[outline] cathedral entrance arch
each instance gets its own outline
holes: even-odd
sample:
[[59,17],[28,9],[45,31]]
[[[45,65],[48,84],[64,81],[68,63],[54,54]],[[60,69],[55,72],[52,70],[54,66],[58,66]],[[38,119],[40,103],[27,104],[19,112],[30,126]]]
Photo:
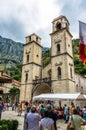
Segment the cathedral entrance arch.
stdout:
[[40,83],[42,84],[37,84],[37,85],[33,87],[32,92],[32,97],[38,95],[42,94],[43,93],[51,93],[51,87],[46,83]]

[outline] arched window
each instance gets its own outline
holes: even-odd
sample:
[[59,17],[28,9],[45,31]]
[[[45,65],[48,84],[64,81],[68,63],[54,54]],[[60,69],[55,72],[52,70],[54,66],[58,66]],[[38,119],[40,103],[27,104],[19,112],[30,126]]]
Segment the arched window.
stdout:
[[51,69],[49,69],[48,74],[49,78],[51,78]]
[[58,72],[57,71],[58,74],[58,79],[61,79],[61,68],[59,66],[57,70]]
[[72,73],[72,68],[70,68],[70,78],[73,78]]
[[27,56],[27,62],[29,62],[29,53]]
[[79,92],[79,88],[77,83],[76,86],[76,92]]
[[81,86],[81,94],[83,94],[83,86]]
[[31,36],[29,36],[29,41],[31,41]]
[[60,53],[60,44],[57,44],[57,53]]
[[56,27],[58,31],[60,28],[61,30],[61,23],[57,23]]
[[38,42],[38,37],[36,37],[36,42]]
[[29,81],[28,80],[28,73],[26,72],[25,78],[25,82]]

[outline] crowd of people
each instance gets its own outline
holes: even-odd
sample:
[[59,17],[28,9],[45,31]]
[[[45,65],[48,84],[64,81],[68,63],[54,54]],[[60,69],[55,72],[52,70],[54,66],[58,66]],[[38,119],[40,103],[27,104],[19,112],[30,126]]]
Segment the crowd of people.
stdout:
[[[54,107],[50,102],[48,103],[47,104],[42,102],[43,103],[36,104],[38,103],[34,104],[36,103],[30,105],[30,104],[26,102],[25,106],[25,110],[24,125],[24,129],[22,130],[57,130],[58,128],[57,129],[58,123],[58,108]],[[75,129],[76,130],[81,130],[81,125],[85,125],[86,123],[86,107],[83,108],[83,116],[79,115],[80,107],[79,105],[75,106],[73,102],[69,108],[66,103],[63,107],[63,114],[65,115],[63,115],[65,123],[67,123],[67,127],[66,130],[70,130],[68,129],[74,127]]]
[[[22,103],[19,102],[19,103],[12,104],[11,109],[12,107],[12,111],[14,111],[18,112],[18,116],[22,116],[21,115],[23,110],[25,113],[24,114],[24,125],[23,130],[58,130],[58,118],[59,120],[58,112],[59,110],[63,111],[63,115],[64,123],[67,123],[65,130],[72,130],[73,127],[73,130],[81,130],[81,125],[86,125],[86,107],[85,105],[82,109],[82,114],[80,114],[81,109],[80,105],[75,106],[73,102],[71,102],[71,106],[69,106],[66,104],[65,103],[63,107],[60,106],[59,108],[54,106],[52,101],[51,103],[50,101],[48,102],[37,102],[31,103],[25,102],[24,109],[24,111],[22,108]],[[10,104],[8,103],[3,103],[1,100],[0,103],[0,121],[1,119],[2,111],[6,110],[10,110],[9,109]]]
[[57,130],[56,122],[58,117],[56,111],[55,113],[54,108],[52,104],[48,104],[40,103],[39,105],[35,104],[37,105],[32,104],[31,106],[26,103],[25,106],[25,110],[24,125],[24,130],[42,130],[46,129],[51,130]]

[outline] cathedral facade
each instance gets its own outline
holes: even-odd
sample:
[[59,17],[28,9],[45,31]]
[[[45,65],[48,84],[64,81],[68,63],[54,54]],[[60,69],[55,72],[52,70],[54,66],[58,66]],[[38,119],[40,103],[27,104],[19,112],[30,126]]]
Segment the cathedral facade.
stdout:
[[42,53],[41,38],[35,34],[34,33],[26,37],[26,44],[24,44],[23,62],[22,69],[21,90],[20,93],[20,101],[28,101],[32,100],[32,97],[43,93],[68,93],[81,92],[81,89],[79,81],[78,81],[74,72],[73,49],[72,51],[72,35],[70,32],[69,27],[70,25],[68,19],[64,16],[59,16],[52,21],[52,33],[50,34],[51,40],[51,63],[47,65],[43,70],[42,67]]

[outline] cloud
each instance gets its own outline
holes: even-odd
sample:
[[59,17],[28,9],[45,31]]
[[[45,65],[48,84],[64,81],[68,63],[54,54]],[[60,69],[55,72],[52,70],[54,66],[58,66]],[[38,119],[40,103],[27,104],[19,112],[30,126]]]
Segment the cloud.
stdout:
[[[50,27],[51,28],[50,26],[52,26],[51,23],[53,19],[54,18],[59,15],[60,11],[60,7],[59,6],[54,4],[53,1],[53,0],[46,1],[46,0],[41,1],[39,0],[23,0],[19,1],[15,0],[16,1],[6,0],[2,0],[4,1],[0,1],[1,8],[0,9],[0,18],[1,20],[0,25],[1,29],[0,34],[1,34],[14,39],[19,41],[19,40],[24,42],[24,37],[34,32],[34,33],[38,33],[40,37],[46,38],[46,40],[48,36],[49,37],[50,30],[48,31],[49,30],[45,30]],[[47,47],[47,42],[46,45]],[[42,44],[44,44],[43,42]],[[46,32],[43,32],[44,31]]]
[[50,46],[50,37],[49,35],[52,31],[52,20],[60,15],[65,15],[68,19],[70,23],[70,30],[72,34],[74,37],[78,37],[78,20],[80,20],[84,22],[86,22],[86,7],[85,0],[77,0],[79,1],[72,0],[72,2],[71,2],[68,0],[60,0],[62,1],[56,0],[48,0],[50,1],[44,0],[13,0],[15,1],[9,0],[2,0],[4,1],[0,1],[0,35],[4,36],[2,37],[7,37],[17,41],[23,42],[24,44],[25,40],[25,37],[30,34],[35,33],[38,35],[42,38],[42,46]]
[[83,0],[77,0],[79,1],[72,0],[72,2],[71,2],[68,0],[63,0],[63,3],[61,3],[62,5],[61,4],[62,8],[61,13],[63,13],[68,19],[70,23],[70,30],[73,36],[73,38],[79,38],[79,22],[78,21],[80,20],[86,22],[86,18],[85,20],[86,16],[86,12],[85,14],[86,10],[86,3],[85,5],[86,1],[85,0],[81,1]]

